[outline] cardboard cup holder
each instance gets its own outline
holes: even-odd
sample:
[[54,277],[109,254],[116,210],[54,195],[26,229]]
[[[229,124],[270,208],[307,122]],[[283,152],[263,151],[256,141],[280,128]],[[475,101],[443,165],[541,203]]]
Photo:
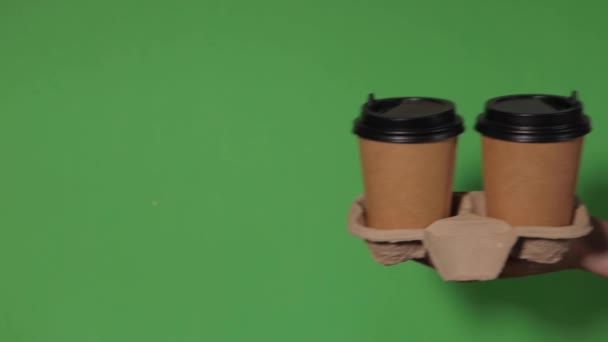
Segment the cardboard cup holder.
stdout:
[[498,278],[508,259],[513,258],[548,264],[559,262],[568,251],[571,241],[589,234],[593,230],[588,212],[583,203],[578,203],[574,211],[572,225],[561,227],[513,226],[504,221],[486,216],[484,193],[479,191],[464,193],[454,193],[454,216],[436,221],[426,228],[414,229],[379,229],[366,226],[364,197],[360,195],[351,205],[348,216],[348,230],[353,234],[365,240],[375,261],[385,265],[391,265],[410,260],[429,257],[440,276],[445,280],[467,281],[474,280],[489,280]]

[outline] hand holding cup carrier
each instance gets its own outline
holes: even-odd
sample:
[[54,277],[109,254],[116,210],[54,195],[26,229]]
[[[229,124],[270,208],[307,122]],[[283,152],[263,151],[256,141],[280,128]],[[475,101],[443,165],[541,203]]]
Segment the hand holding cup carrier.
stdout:
[[[388,264],[421,257],[420,253],[408,254],[398,249],[418,244],[424,255],[429,255],[445,279],[454,280],[492,279],[498,276],[508,257],[547,263],[557,262],[566,251],[571,240],[587,234],[591,229],[588,215],[584,206],[576,201],[575,190],[584,135],[590,132],[590,121],[575,93],[570,97],[551,95],[513,95],[494,98],[486,102],[485,112],[478,116],[476,128],[482,135],[484,192],[470,192],[463,202],[456,203],[452,188],[457,136],[464,131],[461,117],[457,115],[454,104],[447,100],[422,97],[375,99],[371,95],[354,124],[354,133],[358,135],[363,174],[364,196],[354,203],[349,214],[349,230],[369,242],[376,260]],[[486,264],[474,260],[487,257]],[[558,257],[545,257],[543,253]]]

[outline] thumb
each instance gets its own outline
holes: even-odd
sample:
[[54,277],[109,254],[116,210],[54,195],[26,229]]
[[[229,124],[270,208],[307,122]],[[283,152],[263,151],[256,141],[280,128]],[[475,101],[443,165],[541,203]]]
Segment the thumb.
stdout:
[[592,218],[592,222],[595,230],[585,239],[585,247],[581,256],[580,263],[580,267],[586,270],[604,277],[608,278],[608,221],[603,221],[596,218]]
[[594,273],[608,279],[608,253],[604,256],[594,256],[586,258],[582,260],[582,268],[590,272]]

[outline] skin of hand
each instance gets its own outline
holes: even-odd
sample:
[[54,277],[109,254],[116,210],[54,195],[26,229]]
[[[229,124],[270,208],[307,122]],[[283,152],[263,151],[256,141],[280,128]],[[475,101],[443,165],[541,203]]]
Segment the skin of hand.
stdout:
[[[592,219],[593,231],[588,235],[584,237],[573,241],[570,249],[568,253],[560,262],[553,264],[546,264],[536,263],[524,260],[509,259],[500,277],[504,278],[519,277],[554,272],[569,269],[582,269],[594,273],[603,277],[608,278],[608,222],[594,217]],[[418,261],[426,265],[432,266],[429,259],[419,259]]]
[[579,245],[580,250],[578,259],[575,266],[597,274],[608,279],[608,221],[603,221],[597,218],[592,218],[594,229],[594,231],[586,237],[582,239]]

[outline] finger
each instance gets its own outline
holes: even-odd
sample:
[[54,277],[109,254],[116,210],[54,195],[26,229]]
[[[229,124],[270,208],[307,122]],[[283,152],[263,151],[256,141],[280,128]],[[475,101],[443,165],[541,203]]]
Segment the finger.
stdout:
[[525,260],[514,259],[510,259],[505,266],[499,278],[508,278],[528,276],[560,271],[566,269],[572,268],[567,261],[562,261],[552,264],[546,264],[533,262]]
[[591,234],[589,234],[581,248],[582,251],[580,261],[580,267],[586,270],[599,275],[608,279],[608,221],[603,221],[597,218],[592,218],[592,222],[595,228]]

